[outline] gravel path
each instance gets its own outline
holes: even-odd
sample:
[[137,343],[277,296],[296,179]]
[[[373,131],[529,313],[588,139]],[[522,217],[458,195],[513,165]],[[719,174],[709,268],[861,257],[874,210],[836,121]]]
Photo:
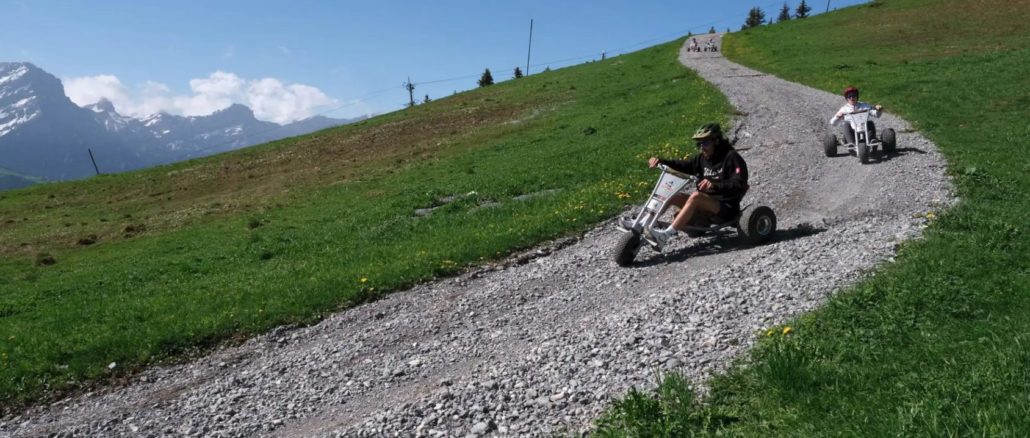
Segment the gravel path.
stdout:
[[632,387],[653,388],[655,369],[676,371],[700,382],[749,348],[762,330],[823,304],[831,292],[856,280],[880,263],[890,263],[898,242],[918,236],[926,220],[918,216],[954,203],[941,156],[934,145],[909,129],[907,122],[886,113],[877,126],[897,129],[900,155],[863,166],[852,156],[824,157],[816,137],[843,100],[838,96],[797,85],[728,62],[718,54],[681,52],[680,61],[720,88],[743,115],[733,126],[752,173],[749,201],[759,200],[777,211],[781,232],[773,244],[751,248],[732,234],[678,240],[662,254],[643,249],[634,268],[618,268],[608,255],[619,234],[609,222],[576,238],[550,244],[496,266],[408,290],[331,317],[315,326],[297,329],[283,328],[187,364],[146,370],[126,385],[80,396],[0,420],[0,436],[120,436],[547,436],[553,432],[582,432],[615,399]]

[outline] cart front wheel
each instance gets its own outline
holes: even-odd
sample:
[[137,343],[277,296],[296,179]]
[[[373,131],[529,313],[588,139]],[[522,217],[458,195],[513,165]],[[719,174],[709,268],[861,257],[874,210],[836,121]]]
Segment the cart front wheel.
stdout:
[[620,238],[613,251],[613,256],[614,260],[618,265],[623,267],[630,266],[633,262],[641,246],[641,237],[638,233],[632,232],[625,232]]

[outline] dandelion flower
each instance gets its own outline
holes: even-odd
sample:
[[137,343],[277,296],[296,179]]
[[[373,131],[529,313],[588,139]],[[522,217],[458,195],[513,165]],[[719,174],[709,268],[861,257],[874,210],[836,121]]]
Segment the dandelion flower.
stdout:
[[368,278],[364,277],[363,276],[360,280],[361,283],[366,283],[368,280]]
[[787,326],[783,328],[782,333],[783,335],[787,335],[793,332],[793,330],[791,327]]

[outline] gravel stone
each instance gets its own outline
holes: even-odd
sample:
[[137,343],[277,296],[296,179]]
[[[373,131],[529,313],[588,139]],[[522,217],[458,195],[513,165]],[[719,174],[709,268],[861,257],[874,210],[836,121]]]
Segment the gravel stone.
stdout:
[[898,155],[862,166],[854,156],[824,157],[817,136],[828,128],[827,119],[842,104],[839,96],[794,84],[726,61],[719,52],[680,53],[680,61],[720,88],[741,115],[730,125],[753,175],[745,203],[759,202],[776,210],[780,230],[773,243],[751,248],[732,233],[717,233],[698,239],[678,238],[661,254],[644,248],[633,267],[619,268],[608,255],[620,236],[612,220],[573,238],[559,240],[453,278],[420,285],[330,317],[311,327],[282,327],[233,347],[223,348],[190,363],[149,369],[126,382],[0,418],[0,436],[278,436],[282,437],[463,436],[547,436],[589,431],[593,420],[631,388],[653,389],[655,367],[680,373],[703,388],[707,378],[724,369],[769,329],[822,304],[837,290],[864,277],[879,264],[890,263],[900,242],[919,237],[929,220],[926,215],[956,203],[941,154],[933,144],[889,112],[876,121],[880,131],[891,126],[898,132]]

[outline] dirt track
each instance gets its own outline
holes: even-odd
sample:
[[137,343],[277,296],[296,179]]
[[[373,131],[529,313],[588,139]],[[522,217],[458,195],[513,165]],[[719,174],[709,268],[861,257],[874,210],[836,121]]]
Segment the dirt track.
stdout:
[[918,236],[925,220],[917,216],[953,203],[938,149],[888,112],[876,124],[898,130],[899,155],[863,166],[853,156],[824,157],[816,138],[840,103],[841,97],[793,84],[729,63],[718,53],[681,53],[680,60],[720,88],[744,116],[733,127],[753,176],[747,202],[759,201],[777,210],[781,232],[771,245],[754,248],[741,244],[734,234],[679,240],[663,254],[644,249],[633,268],[618,268],[608,255],[619,234],[609,222],[576,239],[542,248],[505,267],[497,267],[418,287],[334,316],[311,328],[281,329],[186,365],[148,370],[128,385],[38,408],[0,423],[0,435],[31,436],[59,433],[98,436],[225,436],[400,435],[452,436],[479,435],[524,436],[583,430],[614,399],[632,387],[653,387],[655,369],[678,371],[700,382],[750,347],[759,332],[824,302],[828,295],[892,256],[897,241]]

